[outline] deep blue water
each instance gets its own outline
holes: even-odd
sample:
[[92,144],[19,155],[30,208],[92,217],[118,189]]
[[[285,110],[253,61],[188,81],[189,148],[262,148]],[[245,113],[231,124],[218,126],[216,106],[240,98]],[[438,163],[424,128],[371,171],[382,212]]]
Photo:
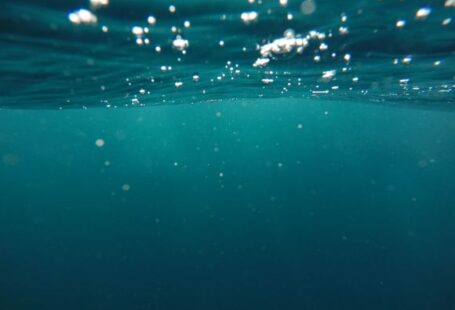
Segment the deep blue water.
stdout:
[[[106,7],[92,8],[87,1],[5,1],[0,2],[0,247],[0,310],[73,309],[347,309],[455,310],[455,115],[454,111],[455,33],[452,20],[455,10],[451,1],[303,1],[290,0],[286,7],[273,0],[250,4],[246,1],[111,1]],[[74,16],[81,7],[91,11],[98,20],[78,25]],[[257,20],[242,22],[241,13],[257,12]],[[173,45],[178,35],[190,45],[182,49]],[[268,43],[274,44],[275,52],[261,55]],[[252,65],[260,58],[270,62],[264,67]],[[296,40],[307,40],[302,50],[297,50]],[[156,25],[146,23],[149,16],[156,17]],[[277,43],[287,29],[288,38]]]

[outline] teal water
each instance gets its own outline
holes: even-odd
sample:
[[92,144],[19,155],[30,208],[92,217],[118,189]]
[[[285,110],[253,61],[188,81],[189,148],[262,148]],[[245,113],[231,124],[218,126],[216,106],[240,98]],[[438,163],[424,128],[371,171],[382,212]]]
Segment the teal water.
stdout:
[[[0,266],[0,309],[382,309],[455,309],[455,247],[455,179],[454,48],[453,7],[451,1],[351,1],[342,4],[331,1],[291,1],[284,7],[277,1],[174,1],[176,12],[171,14],[168,1],[110,1],[108,6],[94,9],[85,1],[3,1],[0,5]],[[98,22],[86,25],[76,23],[68,15],[83,7],[95,14]],[[261,48],[283,36],[285,29],[293,29],[293,35],[275,46],[277,52],[261,55]],[[242,22],[241,12],[258,12],[257,21]],[[181,50],[172,44],[179,33],[190,45]],[[149,27],[149,33],[136,36],[131,30],[135,27]],[[302,51],[296,48],[294,39],[308,39]],[[252,66],[260,58],[269,58],[267,66]],[[157,24],[147,25],[147,17],[154,15]]]

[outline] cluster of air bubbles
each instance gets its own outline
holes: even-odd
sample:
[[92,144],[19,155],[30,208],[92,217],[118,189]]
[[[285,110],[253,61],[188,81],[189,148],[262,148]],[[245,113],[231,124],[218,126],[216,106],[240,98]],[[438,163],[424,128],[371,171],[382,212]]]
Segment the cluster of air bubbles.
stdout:
[[93,11],[95,11],[101,8],[109,6],[109,0],[90,0],[89,5],[91,10],[85,8],[81,8],[70,13],[68,15],[70,22],[76,25],[84,24],[87,25],[92,25],[97,24],[98,18]]
[[244,12],[241,14],[241,18],[243,22],[247,25],[257,21],[258,19],[258,13],[254,11],[250,11],[252,12]]
[[86,9],[80,9],[78,10],[73,12],[68,15],[69,20],[74,24],[95,24],[99,21],[96,15],[90,11]]
[[[136,87],[134,93],[128,95],[128,105],[140,106],[144,98],[152,93],[149,88],[159,85],[160,89],[168,89],[184,91],[193,87],[205,95],[210,93],[210,86],[216,87],[218,83],[224,83],[241,79],[252,79],[261,86],[260,89],[278,89],[282,95],[294,87],[305,88],[313,95],[321,95],[343,90],[351,90],[356,87],[363,87],[362,92],[367,94],[371,85],[363,84],[367,77],[357,70],[358,53],[352,50],[350,44],[345,44],[357,30],[351,20],[355,14],[362,14],[361,9],[356,13],[350,12],[339,15],[334,23],[310,29],[298,25],[297,20],[308,18],[323,8],[323,2],[316,0],[302,0],[298,6],[289,5],[288,0],[273,0],[276,7],[272,10],[266,0],[247,0],[249,7],[233,16],[233,21],[246,28],[252,29],[266,25],[270,19],[269,15],[276,13],[282,20],[281,36],[267,35],[257,38],[251,38],[251,43],[243,42],[239,44],[230,38],[215,34],[210,36],[212,41],[190,41],[192,32],[200,25],[198,20],[193,20],[195,28],[188,19],[179,19],[182,15],[175,5],[168,5],[167,12],[171,18],[161,21],[151,12],[145,12],[141,20],[129,25],[126,29],[131,29],[126,38],[147,51],[151,50],[162,55],[149,56],[161,62],[150,67],[154,68],[153,77],[149,77],[149,84],[133,85],[134,78],[127,79],[128,87]],[[207,53],[216,53],[217,58],[225,55],[218,51],[223,48],[227,51],[225,57],[230,57],[232,51],[244,52],[249,58],[245,61],[235,62],[230,60],[216,72],[211,71],[211,76],[207,76],[187,70],[183,66],[191,56],[187,53],[207,45],[214,48]],[[413,8],[405,15],[394,18],[388,28],[403,34],[412,23],[418,26],[439,16],[430,5]],[[81,8],[67,15],[73,25],[94,25],[100,21],[95,12],[109,5],[109,0],[90,0],[87,8]],[[403,69],[412,68],[418,61],[416,55],[402,53],[400,57],[391,57],[385,60],[388,65]],[[311,63],[311,74],[306,75],[292,69],[282,70],[281,63],[298,65]],[[407,76],[394,77],[394,83],[406,89],[414,82]],[[446,0],[442,3],[444,8],[455,8],[455,0]],[[444,65],[444,60],[433,59],[429,62],[436,67]],[[445,26],[451,23],[452,18],[447,16],[438,22]],[[231,16],[222,13],[220,21],[231,21]],[[104,33],[109,30],[105,24],[101,28]],[[306,83],[310,77],[314,83]],[[162,94],[163,102],[168,99]],[[168,35],[163,41],[162,34]],[[198,65],[204,66],[203,59]],[[450,84],[444,91],[451,88]],[[275,28],[271,33],[277,33]]]
[[149,33],[150,31],[148,27],[134,26],[133,26],[131,31],[134,36],[135,36],[135,40],[136,44],[140,46],[146,44],[144,45],[149,45],[150,43],[150,39],[147,37],[146,37]]

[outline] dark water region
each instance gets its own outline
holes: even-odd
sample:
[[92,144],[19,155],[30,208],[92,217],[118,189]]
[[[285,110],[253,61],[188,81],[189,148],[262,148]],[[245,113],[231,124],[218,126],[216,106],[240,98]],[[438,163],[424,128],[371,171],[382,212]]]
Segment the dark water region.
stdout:
[[455,1],[327,1],[317,0],[167,1],[119,0],[63,1],[2,0],[0,10],[0,310],[121,309],[292,309],[455,310],[455,194],[454,25]]
[[238,103],[165,106],[138,109],[46,111],[1,111],[0,116],[2,149],[0,211],[0,309],[297,309],[452,309],[455,304],[453,289],[455,271],[454,228],[455,114],[357,103],[262,99]]

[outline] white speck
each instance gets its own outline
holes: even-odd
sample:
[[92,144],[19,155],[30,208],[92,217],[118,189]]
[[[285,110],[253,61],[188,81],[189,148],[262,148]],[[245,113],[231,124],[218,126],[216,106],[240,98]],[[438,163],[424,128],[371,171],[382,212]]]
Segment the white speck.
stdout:
[[191,25],[190,21],[185,21],[184,24],[185,29],[186,28],[190,28],[191,26]]
[[149,16],[147,19],[148,24],[153,25],[155,25],[157,20],[156,19],[154,16]]
[[410,56],[406,56],[406,57],[402,59],[402,63],[404,64],[408,64],[411,63],[412,59],[412,57]]
[[177,82],[175,82],[175,87],[178,88],[179,88],[183,86],[183,82],[179,81]]
[[224,41],[219,41],[219,45],[220,47],[224,47],[225,43]]
[[99,7],[108,6],[109,4],[109,0],[90,0],[90,6],[94,9],[101,8]]
[[351,59],[351,55],[349,54],[345,54],[344,56],[344,60],[347,62],[349,62]]
[[101,148],[105,145],[105,141],[102,139],[98,139],[95,141],[95,145],[100,148]]
[[263,84],[271,84],[275,81],[274,80],[269,78],[265,78],[261,80]]
[[189,46],[189,41],[182,38],[181,36],[177,36],[175,40],[173,42],[173,47],[178,50],[182,51],[188,48]]
[[406,25],[406,21],[404,20],[398,20],[396,23],[396,27],[399,28],[401,28],[405,26]]
[[431,7],[427,7],[429,6],[421,8],[416,12],[416,18],[420,20],[424,19],[428,17],[429,14],[430,16],[431,11]]
[[406,78],[408,79],[400,79],[399,82],[401,84],[405,84],[409,83],[410,79]]
[[263,67],[267,65],[270,61],[270,59],[268,58],[258,58],[253,65],[253,67]]
[[288,2],[288,0],[279,0],[280,5],[284,7],[287,6]]
[[73,12],[68,15],[69,20],[74,24],[96,24],[97,22],[97,16],[92,13],[91,11],[84,9],[80,9],[78,10]]
[[324,43],[321,43],[319,47],[320,50],[323,51],[328,49],[328,45]]
[[313,89],[312,94],[318,95],[319,94],[329,94],[329,91],[327,90],[322,90],[320,91],[314,90]]
[[331,80],[336,74],[336,70],[331,70],[327,71],[324,71],[322,75],[322,78],[325,80]]
[[169,12],[171,13],[175,13],[176,11],[176,7],[174,5],[170,5],[169,8]]
[[455,0],[446,0],[444,6],[447,7],[455,7]]
[[340,28],[339,26],[339,31],[340,35],[345,35],[349,33],[349,31],[348,27],[342,26]]
[[192,80],[195,82],[198,82],[200,80],[200,76],[196,74],[192,76]]
[[137,36],[142,36],[144,34],[144,30],[143,28],[138,26],[134,26],[132,29],[132,33]]
[[128,184],[123,184],[122,186],[122,190],[126,192],[130,190],[131,188],[132,187]]
[[251,12],[244,12],[241,14],[241,18],[242,20],[245,24],[249,24],[257,21],[258,16],[257,12],[253,11]]
[[447,18],[442,21],[442,25],[446,26],[446,25],[450,24],[452,19],[451,18]]

